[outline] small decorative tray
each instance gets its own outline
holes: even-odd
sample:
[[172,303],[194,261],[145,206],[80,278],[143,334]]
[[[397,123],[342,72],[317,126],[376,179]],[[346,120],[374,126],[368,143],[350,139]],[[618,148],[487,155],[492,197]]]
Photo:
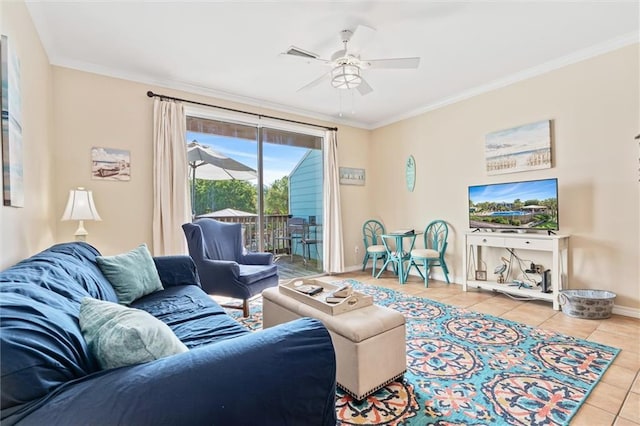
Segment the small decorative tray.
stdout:
[[[344,284],[340,283],[334,284],[312,279],[294,279],[286,283],[279,285],[279,291],[284,294],[325,313],[331,315],[336,315],[364,307],[373,305],[373,297],[359,292],[355,291],[349,296],[339,303],[329,303],[325,302],[325,298],[332,295],[334,291],[340,288]],[[296,290],[297,287],[306,286],[322,286],[322,291],[312,296],[308,295]]]

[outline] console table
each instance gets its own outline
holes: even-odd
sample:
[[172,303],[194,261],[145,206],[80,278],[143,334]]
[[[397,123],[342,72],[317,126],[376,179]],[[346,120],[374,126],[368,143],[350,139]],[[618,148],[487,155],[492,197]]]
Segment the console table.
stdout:
[[[560,310],[558,294],[564,287],[568,287],[568,246],[569,236],[563,235],[528,234],[488,232],[471,232],[465,234],[465,241],[463,257],[465,261],[463,268],[463,291],[467,291],[469,287],[500,292],[528,298],[545,300],[553,303],[553,309]],[[470,272],[475,274],[475,271],[469,271],[470,260],[476,260],[478,266],[483,263],[483,249],[511,249],[515,251],[524,250],[551,253],[552,263],[550,268],[551,292],[547,293],[542,292],[540,287],[524,288],[509,286],[510,281],[508,276],[506,283],[499,283],[488,276],[486,281],[468,277]],[[535,253],[529,253],[525,256],[535,258]],[[494,268],[490,268],[487,274],[492,273]]]

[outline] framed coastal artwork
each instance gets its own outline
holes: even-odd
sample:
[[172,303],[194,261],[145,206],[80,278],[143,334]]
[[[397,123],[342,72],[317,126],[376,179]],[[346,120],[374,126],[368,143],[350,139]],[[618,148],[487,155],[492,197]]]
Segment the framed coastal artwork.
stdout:
[[130,181],[130,152],[126,150],[98,147],[93,147],[91,151],[92,171],[92,179],[100,180],[121,181]]
[[341,185],[358,185],[362,186],[365,185],[365,170],[360,168],[339,167],[339,181]]
[[23,159],[22,138],[22,109],[20,66],[20,62],[16,52],[12,49],[6,36],[2,35],[0,39],[0,64],[2,124],[1,140],[2,150],[3,205],[13,207],[24,207]]
[[551,120],[544,120],[500,131],[493,132],[487,135],[485,141],[485,162],[487,174],[492,175],[519,172],[547,168],[551,168]]

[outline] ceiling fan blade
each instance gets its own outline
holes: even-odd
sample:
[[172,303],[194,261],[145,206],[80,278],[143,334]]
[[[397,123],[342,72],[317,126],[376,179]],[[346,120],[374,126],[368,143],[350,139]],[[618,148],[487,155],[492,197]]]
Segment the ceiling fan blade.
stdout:
[[362,79],[361,83],[356,88],[361,95],[364,96],[372,92],[373,88],[365,81],[367,80]]
[[328,60],[320,58],[317,54],[294,46],[290,46],[286,51],[281,53],[280,56],[292,59],[298,61],[311,64],[314,63],[330,64],[332,62]]
[[366,47],[373,38],[376,32],[376,29],[365,25],[359,24],[353,32],[352,36],[348,43],[348,53],[358,54]]
[[331,71],[325,73],[318,78],[312,81],[306,85],[297,90],[297,92],[307,90],[320,84],[325,80],[327,80],[331,73]]
[[297,56],[305,58],[310,58],[315,59],[319,57],[317,54],[292,45],[284,53],[288,55]]
[[391,69],[407,69],[418,68],[420,61],[420,57],[411,57],[407,58],[396,58],[380,59],[362,60],[361,64],[363,68],[376,68],[380,69],[384,68]]

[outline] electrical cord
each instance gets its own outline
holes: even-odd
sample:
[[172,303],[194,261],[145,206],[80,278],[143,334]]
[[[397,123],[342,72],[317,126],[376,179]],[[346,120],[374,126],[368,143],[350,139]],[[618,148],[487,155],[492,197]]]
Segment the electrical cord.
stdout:
[[[472,244],[470,247],[471,251],[471,255],[469,257],[468,255],[467,266],[467,279],[471,279],[470,271],[474,270],[474,272],[476,267],[475,252],[475,248]],[[471,264],[473,268],[474,269],[469,268],[470,263]]]
[[521,301],[528,301],[537,300],[536,298],[532,297],[524,297],[514,296],[514,295],[507,292],[502,291],[498,291],[502,294],[512,299],[512,300]]
[[523,279],[521,281],[530,283],[532,285],[539,286],[540,282],[529,276],[527,272],[525,267],[523,267],[523,262],[531,263],[531,260],[521,259],[516,253],[514,249],[508,248],[506,250],[511,254],[511,258],[515,258],[518,262],[518,266],[520,270]]

